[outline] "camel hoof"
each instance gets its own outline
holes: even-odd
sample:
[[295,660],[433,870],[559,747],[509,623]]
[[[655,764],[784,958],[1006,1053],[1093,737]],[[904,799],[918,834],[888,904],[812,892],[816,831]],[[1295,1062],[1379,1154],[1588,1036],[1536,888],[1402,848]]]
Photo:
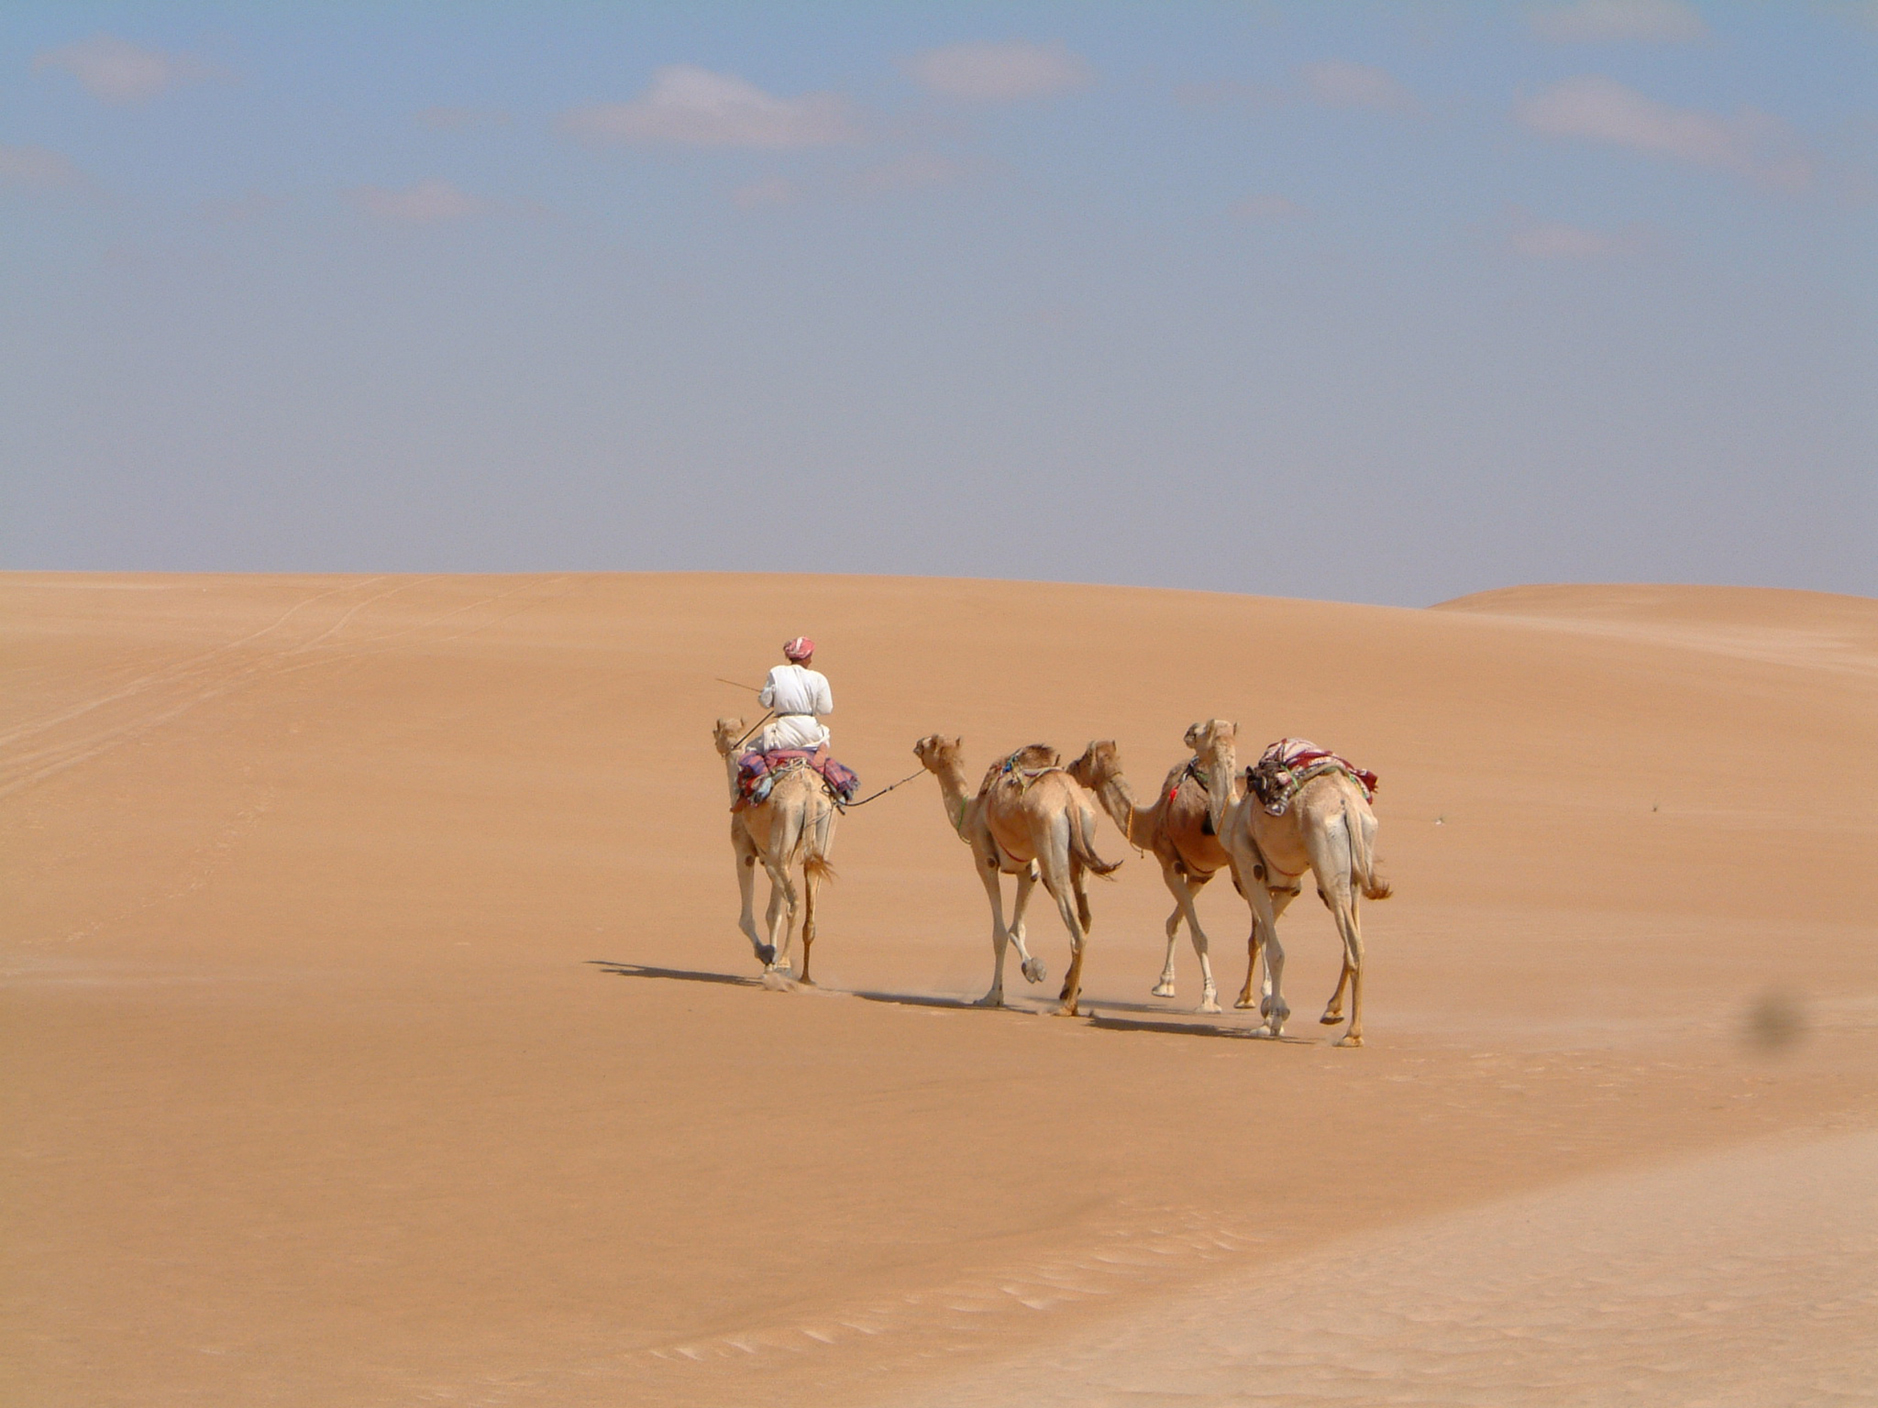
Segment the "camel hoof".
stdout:
[[1264,1024],[1264,1029],[1272,1040],[1276,1040],[1282,1038],[1284,1025],[1283,1020],[1269,1021]]
[[990,992],[975,1001],[972,1005],[979,1008],[1001,1008],[1006,1005],[1001,992]]
[[1217,999],[1206,999],[1196,1008],[1196,1012],[1203,1014],[1218,1014],[1222,1011]]
[[1235,1001],[1234,1006],[1236,1010],[1251,1010],[1256,1004],[1252,998],[1246,996],[1242,996]]
[[787,977],[792,976],[793,969],[791,960],[786,957],[772,962],[766,967],[768,971]]
[[1051,1015],[1059,1017],[1075,1018],[1081,1015],[1074,1004],[1065,1003],[1052,1011]]
[[1332,1011],[1326,1011],[1320,1018],[1320,1025],[1333,1026],[1340,1024],[1343,1020],[1343,1013]]
[[767,944],[757,945],[755,951],[756,955],[766,969],[773,966],[776,956],[776,949],[772,946]]
[[1042,961],[1034,958],[1022,963],[1022,974],[1032,984],[1042,983],[1047,980],[1047,971]]
[[1347,1034],[1333,1044],[1339,1047],[1359,1048],[1363,1046],[1363,1038],[1359,1035]]
[[1163,981],[1151,990],[1151,995],[1164,998],[1173,998],[1176,994],[1175,984],[1170,981]]

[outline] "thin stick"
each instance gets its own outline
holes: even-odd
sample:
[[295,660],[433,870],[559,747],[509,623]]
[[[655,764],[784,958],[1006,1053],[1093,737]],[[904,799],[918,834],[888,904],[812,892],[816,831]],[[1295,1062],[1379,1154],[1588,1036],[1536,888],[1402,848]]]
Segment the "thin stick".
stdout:
[[718,682],[728,684],[738,688],[760,693],[760,687],[752,686],[736,681],[723,678],[724,677],[712,677]]
[[739,747],[766,722],[774,716],[774,711],[768,711],[738,740],[734,747]]

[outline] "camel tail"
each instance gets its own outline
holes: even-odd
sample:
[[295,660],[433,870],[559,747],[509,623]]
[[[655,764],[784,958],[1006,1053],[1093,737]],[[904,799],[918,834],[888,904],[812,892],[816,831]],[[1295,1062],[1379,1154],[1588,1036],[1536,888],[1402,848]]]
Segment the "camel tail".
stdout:
[[1123,862],[1106,863],[1095,851],[1089,833],[1089,812],[1078,810],[1072,812],[1070,819],[1071,830],[1070,839],[1071,852],[1082,865],[1098,876],[1108,878]]
[[838,879],[838,875],[831,861],[820,855],[810,855],[803,861],[805,877],[818,881]]
[[1364,897],[1371,900],[1381,900],[1390,897],[1393,892],[1391,884],[1377,872],[1368,836],[1358,817],[1354,816],[1346,800],[1343,808],[1344,818],[1350,846],[1353,878],[1357,881]]

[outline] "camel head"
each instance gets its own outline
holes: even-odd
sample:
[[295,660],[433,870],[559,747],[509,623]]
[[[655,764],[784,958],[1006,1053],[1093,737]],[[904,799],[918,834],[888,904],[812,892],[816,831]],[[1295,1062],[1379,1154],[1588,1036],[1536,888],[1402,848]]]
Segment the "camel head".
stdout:
[[1073,779],[1086,789],[1096,791],[1122,773],[1117,746],[1113,740],[1099,740],[1089,743],[1083,754],[1068,766],[1067,770]]
[[718,752],[725,757],[729,757],[744,733],[744,721],[739,717],[724,717],[717,720],[713,730],[714,742]]
[[1195,723],[1187,730],[1184,741],[1194,751],[1206,783],[1209,815],[1216,833],[1223,828],[1226,811],[1231,804],[1236,758],[1237,723],[1217,718]]
[[924,767],[937,774],[948,768],[963,767],[959,760],[962,749],[962,737],[948,739],[934,733],[917,740],[913,750]]

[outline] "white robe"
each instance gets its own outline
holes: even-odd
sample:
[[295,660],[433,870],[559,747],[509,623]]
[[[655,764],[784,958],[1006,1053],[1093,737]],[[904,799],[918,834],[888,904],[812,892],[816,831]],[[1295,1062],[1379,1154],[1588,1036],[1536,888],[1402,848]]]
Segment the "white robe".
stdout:
[[828,745],[830,736],[828,728],[819,722],[819,717],[833,712],[832,696],[827,679],[817,671],[799,665],[782,665],[771,669],[765,687],[759,692],[758,702],[778,715],[759,735],[756,746],[763,751],[779,748],[797,748],[809,750]]

